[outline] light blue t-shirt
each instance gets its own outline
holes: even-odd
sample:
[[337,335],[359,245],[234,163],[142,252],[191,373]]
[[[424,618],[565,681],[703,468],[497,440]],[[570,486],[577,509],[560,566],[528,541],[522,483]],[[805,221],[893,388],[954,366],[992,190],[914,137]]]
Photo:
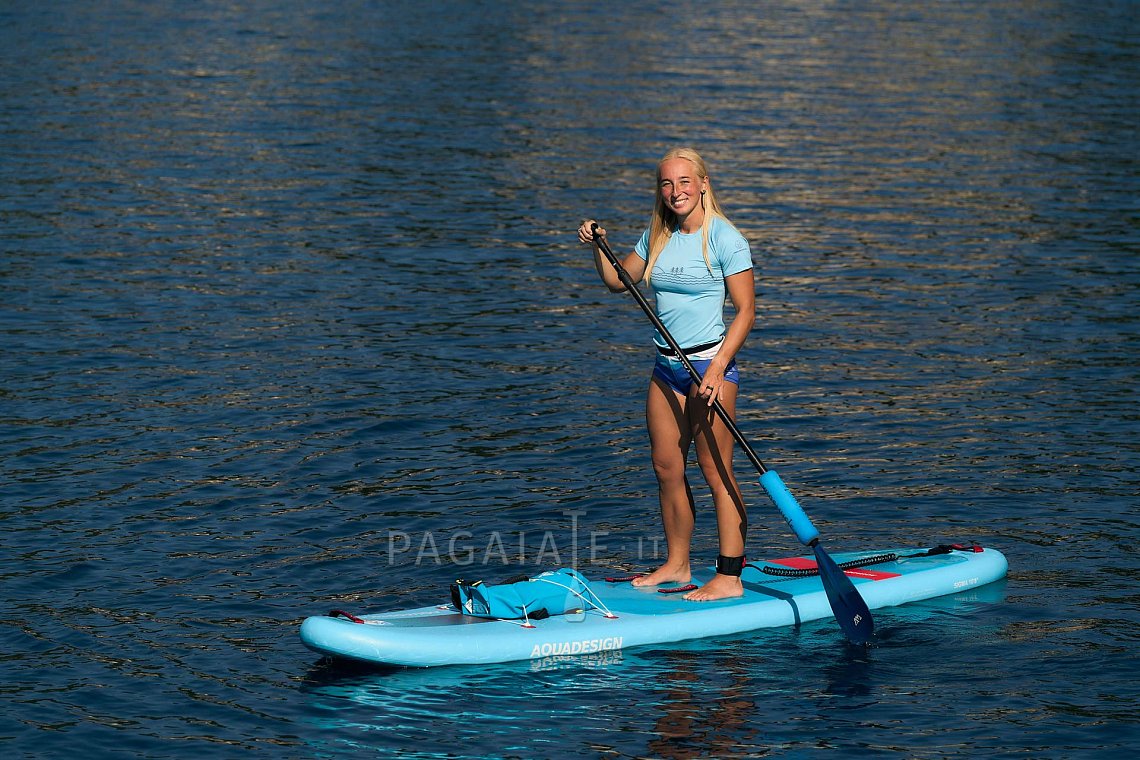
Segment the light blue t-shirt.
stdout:
[[[676,230],[656,261],[650,276],[650,284],[654,295],[656,314],[681,347],[686,348],[719,340],[725,334],[724,309],[726,294],[725,278],[753,267],[748,241],[730,223],[719,217],[712,217],[709,232],[709,258],[712,269],[711,274],[703,256],[701,230],[686,235]],[[635,247],[635,252],[644,260],[648,259],[648,228]],[[667,341],[658,333],[654,339],[659,347],[667,347]]]

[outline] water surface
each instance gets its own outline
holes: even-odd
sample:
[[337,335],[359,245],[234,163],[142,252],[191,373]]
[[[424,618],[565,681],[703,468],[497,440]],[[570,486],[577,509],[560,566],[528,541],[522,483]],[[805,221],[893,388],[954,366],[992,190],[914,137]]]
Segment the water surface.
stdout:
[[[0,741],[16,757],[55,756],[81,746],[93,757],[289,756],[608,757],[804,756],[819,750],[908,757],[1112,757],[1136,743],[1138,306],[1137,25],[1133,2],[714,3],[690,20],[650,4],[346,2],[324,9],[297,2],[60,4],[0,10],[0,352],[0,497],[4,670]],[[497,576],[572,562],[587,572],[649,566],[660,534],[641,414],[651,331],[631,299],[605,293],[572,232],[584,216],[602,219],[619,249],[631,247],[649,216],[655,159],[678,142],[703,151],[729,215],[750,239],[757,268],[758,323],[745,349],[739,422],[763,459],[778,468],[836,551],[969,540],[1000,548],[1012,562],[1008,581],[962,595],[878,613],[879,641],[868,653],[847,650],[832,623],[596,657],[470,668],[383,672],[329,666],[298,644],[300,619],[338,607],[371,612],[440,602],[458,571]],[[752,552],[772,556],[798,551],[794,539],[748,477]],[[716,554],[707,496],[699,490],[698,553]]]

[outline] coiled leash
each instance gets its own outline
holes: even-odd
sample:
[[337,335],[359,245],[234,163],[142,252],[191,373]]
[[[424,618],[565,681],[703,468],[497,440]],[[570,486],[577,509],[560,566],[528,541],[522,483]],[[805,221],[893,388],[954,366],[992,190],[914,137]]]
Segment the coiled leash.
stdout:
[[[844,571],[854,569],[906,559],[948,554],[952,551],[971,551],[975,553],[983,551],[982,547],[975,544],[956,544],[941,545],[915,554],[899,555],[893,552],[838,563],[838,567]],[[779,567],[768,565],[758,566],[750,563],[745,566],[756,569],[765,574],[774,576],[791,578],[810,577],[819,574],[818,567],[810,568],[801,568]]]

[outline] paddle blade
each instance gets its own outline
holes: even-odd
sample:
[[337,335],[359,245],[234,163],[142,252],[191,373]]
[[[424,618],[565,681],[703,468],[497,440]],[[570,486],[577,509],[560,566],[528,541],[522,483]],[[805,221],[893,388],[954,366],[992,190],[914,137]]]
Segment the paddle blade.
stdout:
[[835,617],[847,639],[853,644],[864,645],[870,641],[874,630],[874,624],[869,608],[851,580],[817,542],[813,547],[821,579]]

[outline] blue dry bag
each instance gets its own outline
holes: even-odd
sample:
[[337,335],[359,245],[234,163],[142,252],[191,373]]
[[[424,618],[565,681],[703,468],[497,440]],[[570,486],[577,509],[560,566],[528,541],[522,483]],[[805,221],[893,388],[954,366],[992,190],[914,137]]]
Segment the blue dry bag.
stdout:
[[504,619],[540,619],[582,609],[588,605],[583,596],[590,593],[586,582],[574,569],[561,569],[544,572],[534,577],[520,576],[498,584],[488,584],[481,581],[469,581],[457,580],[451,587],[452,602],[460,613],[471,616]]

